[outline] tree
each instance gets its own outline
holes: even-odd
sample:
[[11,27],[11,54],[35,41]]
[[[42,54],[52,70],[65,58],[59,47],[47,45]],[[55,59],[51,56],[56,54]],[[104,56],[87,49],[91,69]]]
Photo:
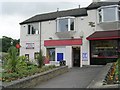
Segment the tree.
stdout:
[[2,52],[7,52],[10,47],[12,46],[16,46],[17,43],[19,43],[20,39],[16,40],[18,39],[12,39],[11,37],[3,36],[2,39],[0,39],[1,40],[2,40],[0,43],[2,42]]
[[2,39],[2,52],[7,52],[10,47],[11,46],[13,46],[11,44],[12,38],[8,38],[10,37],[3,36]]

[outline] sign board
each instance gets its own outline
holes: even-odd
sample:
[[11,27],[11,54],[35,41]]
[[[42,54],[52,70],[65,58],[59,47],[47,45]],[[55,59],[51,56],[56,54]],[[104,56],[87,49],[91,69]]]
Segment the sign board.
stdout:
[[34,49],[34,43],[26,43],[26,49]]
[[82,60],[87,60],[88,58],[88,54],[86,53],[82,53]]

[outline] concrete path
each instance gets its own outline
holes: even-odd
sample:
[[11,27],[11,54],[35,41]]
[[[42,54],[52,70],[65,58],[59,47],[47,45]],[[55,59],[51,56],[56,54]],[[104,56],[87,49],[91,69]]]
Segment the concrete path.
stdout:
[[69,72],[62,75],[56,77],[52,79],[42,83],[34,88],[86,88],[97,75],[102,69],[104,66],[85,66],[81,68],[77,67],[79,68],[74,68],[70,69],[70,70]]

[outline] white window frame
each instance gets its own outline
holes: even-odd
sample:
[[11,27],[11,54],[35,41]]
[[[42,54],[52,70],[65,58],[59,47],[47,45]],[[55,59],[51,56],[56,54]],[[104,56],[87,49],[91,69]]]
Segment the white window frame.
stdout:
[[[108,6],[103,6],[99,8],[98,8],[97,12],[98,10],[98,23],[104,23],[104,22],[106,23],[109,22],[107,23],[111,22],[114,22],[119,21],[119,12],[118,7],[120,7],[119,5],[110,5]],[[113,8],[111,7],[115,7],[115,11],[116,15],[115,13],[116,18],[115,16],[115,21],[104,21],[104,14],[103,16],[104,12],[104,9],[107,8]],[[102,19],[101,22],[99,20],[99,12],[100,14],[99,10],[101,10]]]
[[74,19],[74,30],[73,31],[76,31],[75,30],[75,17],[68,16],[66,17],[60,17],[56,19],[56,25],[57,29],[56,27],[56,32],[61,32],[59,29],[59,20],[64,19],[68,19],[68,30],[66,31],[72,31],[71,28],[70,27],[70,19]]
[[120,6],[118,6],[118,18],[120,22]]

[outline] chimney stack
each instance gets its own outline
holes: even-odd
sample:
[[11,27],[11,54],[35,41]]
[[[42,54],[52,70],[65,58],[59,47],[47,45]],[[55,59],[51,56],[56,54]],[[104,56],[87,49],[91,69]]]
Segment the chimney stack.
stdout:
[[59,8],[57,8],[57,13],[59,10]]

